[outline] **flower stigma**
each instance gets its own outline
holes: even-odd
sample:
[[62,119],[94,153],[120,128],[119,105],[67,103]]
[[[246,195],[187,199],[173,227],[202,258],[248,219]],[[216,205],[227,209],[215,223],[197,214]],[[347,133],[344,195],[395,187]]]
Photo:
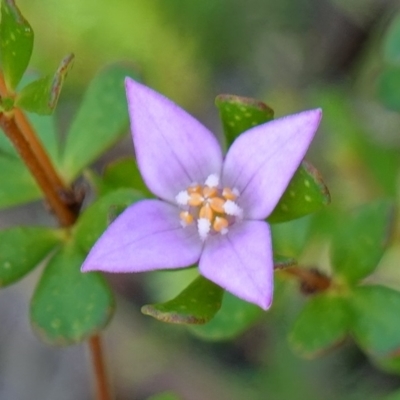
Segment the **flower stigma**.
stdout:
[[241,219],[243,215],[243,211],[236,202],[239,196],[239,191],[235,188],[232,189],[228,187],[221,188],[219,184],[219,178],[217,174],[212,174],[205,180],[204,185],[196,183],[191,184],[186,190],[179,192],[175,198],[177,203],[181,210],[180,215],[181,225],[184,227],[196,223],[199,236],[204,242],[209,234],[215,234],[219,233],[225,235],[232,224]]

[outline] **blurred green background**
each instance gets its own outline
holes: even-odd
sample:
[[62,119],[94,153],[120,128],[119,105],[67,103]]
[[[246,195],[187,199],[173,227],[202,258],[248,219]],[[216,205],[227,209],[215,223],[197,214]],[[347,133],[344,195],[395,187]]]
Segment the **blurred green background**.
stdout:
[[[332,195],[332,206],[318,215],[278,228],[285,255],[298,257],[304,265],[326,267],[326,236],[334,213],[380,197],[397,198],[400,136],[400,24],[396,18],[400,6],[395,0],[204,0],[200,1],[176,0],[68,0],[19,0],[18,5],[33,27],[36,39],[31,67],[43,73],[52,73],[65,53],[75,52],[76,61],[65,85],[57,112],[60,127],[64,131],[89,82],[98,69],[111,62],[123,60],[135,63],[145,83],[170,97],[195,115],[215,132],[222,132],[213,100],[217,94],[226,93],[258,98],[270,105],[278,116],[313,107],[323,107],[324,119],[308,157],[322,173]],[[193,336],[183,327],[165,325],[139,314],[140,306],[147,301],[164,300],[173,296],[193,278],[193,270],[176,274],[160,273],[130,276],[109,276],[118,296],[118,313],[106,335],[111,370],[118,400],[141,400],[163,390],[170,390],[189,400],[260,400],[381,399],[400,386],[400,378],[377,369],[349,338],[342,346],[317,359],[303,360],[293,353],[287,341],[290,328],[305,299],[295,283],[277,280],[276,299],[272,309],[253,328],[231,341],[211,343]],[[47,348],[34,337],[26,323],[28,302],[36,277],[0,292],[0,310],[3,324],[0,328],[0,400],[81,400],[90,398],[90,376],[81,347],[62,349]],[[375,279],[400,289],[400,275],[397,271],[399,249],[395,245],[384,260]],[[0,215],[3,226],[31,218],[40,222],[44,217],[39,204],[33,212],[20,208]],[[130,154],[131,143],[128,138],[103,159],[103,163],[122,154]],[[305,247],[305,228],[313,230],[315,240]]]

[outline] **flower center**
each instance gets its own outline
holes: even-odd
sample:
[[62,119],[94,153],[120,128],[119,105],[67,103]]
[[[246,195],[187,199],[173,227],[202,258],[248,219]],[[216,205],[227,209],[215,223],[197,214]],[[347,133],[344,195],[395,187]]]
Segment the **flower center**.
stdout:
[[202,240],[206,239],[208,235],[217,233],[226,234],[230,226],[235,222],[242,217],[243,211],[235,202],[239,196],[239,191],[235,188],[232,189],[228,187],[222,188],[219,185],[219,177],[213,174],[208,177],[203,185],[194,183],[185,190],[178,193],[176,197],[176,202],[181,209],[180,218],[182,226],[185,227],[196,222],[199,235]]

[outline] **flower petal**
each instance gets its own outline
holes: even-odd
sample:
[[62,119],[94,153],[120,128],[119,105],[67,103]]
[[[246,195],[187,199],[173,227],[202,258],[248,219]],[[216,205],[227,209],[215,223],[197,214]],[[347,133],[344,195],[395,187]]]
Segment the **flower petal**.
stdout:
[[132,134],[139,168],[148,187],[154,194],[162,199],[175,202],[175,196],[194,182],[202,183],[211,173],[220,175],[222,164],[222,155],[220,146],[215,136],[199,122],[185,111],[167,98],[147,87],[129,78],[126,78],[126,86]]
[[271,305],[273,293],[273,262],[270,229],[268,224],[263,221],[246,221],[233,225],[226,235],[215,235],[207,239],[199,264],[200,273],[208,279],[214,282],[240,298],[258,305],[264,309],[268,309]]
[[189,266],[198,261],[202,248],[202,243],[199,238],[195,227],[181,228],[178,208],[159,200],[144,200],[129,207],[113,222],[92,248],[82,267],[82,271],[99,270],[109,272],[138,272],[159,269],[171,269]]
[[303,112],[275,120],[253,128],[239,136],[229,149],[223,168],[222,181],[225,186],[236,187],[240,193],[239,204],[244,210],[244,218],[249,219],[264,219],[271,213],[282,195],[299,165],[304,157],[318,127],[322,114],[320,109]]

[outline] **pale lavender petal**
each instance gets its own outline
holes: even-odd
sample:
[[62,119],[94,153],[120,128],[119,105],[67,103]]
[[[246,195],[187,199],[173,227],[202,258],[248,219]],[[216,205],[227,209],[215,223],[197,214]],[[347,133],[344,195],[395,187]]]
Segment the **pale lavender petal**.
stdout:
[[99,270],[109,272],[137,272],[161,269],[170,269],[190,266],[198,261],[202,249],[202,245],[195,227],[181,228],[179,217],[179,211],[176,207],[159,200],[144,200],[129,207],[113,222],[92,248],[82,267],[82,271]]
[[220,146],[215,136],[199,122],[185,111],[167,98],[147,87],[129,78],[126,78],[126,86],[132,134],[139,168],[144,180],[151,191],[160,198],[170,201],[175,201],[175,196],[194,182],[202,183],[211,174],[220,174],[222,165],[222,155]]
[[225,236],[218,234],[207,239],[200,259],[199,268],[201,274],[238,297],[258,305],[264,309],[268,309],[271,305],[273,293],[273,262],[270,229],[268,223],[261,221],[245,221],[233,225]]
[[278,119],[253,128],[239,136],[229,149],[223,168],[222,181],[225,186],[236,187],[240,193],[239,205],[244,208],[244,218],[249,219],[264,219],[271,213],[282,195],[296,170],[303,159],[318,127],[322,114],[321,109],[314,109]]

